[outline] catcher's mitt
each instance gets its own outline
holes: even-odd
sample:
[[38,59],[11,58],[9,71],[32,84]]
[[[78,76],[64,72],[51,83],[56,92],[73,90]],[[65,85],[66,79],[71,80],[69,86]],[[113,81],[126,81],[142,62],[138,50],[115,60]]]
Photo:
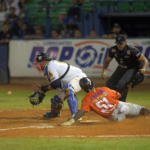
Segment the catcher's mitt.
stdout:
[[142,74],[139,70],[135,75],[132,81],[132,83],[131,87],[134,88],[134,86],[139,84],[144,81],[145,77],[144,74]]
[[32,105],[36,105],[40,104],[43,100],[45,96],[45,94],[38,92],[40,91],[36,91],[32,93],[29,97],[30,102]]

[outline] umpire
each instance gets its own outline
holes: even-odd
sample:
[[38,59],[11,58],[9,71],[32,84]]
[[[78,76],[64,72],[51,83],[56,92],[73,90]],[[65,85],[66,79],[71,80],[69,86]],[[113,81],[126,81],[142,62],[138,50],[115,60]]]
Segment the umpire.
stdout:
[[[128,91],[128,86],[131,82],[136,85],[137,84],[141,83],[144,79],[144,74],[146,73],[146,69],[148,65],[148,62],[144,55],[136,48],[128,44],[124,36],[122,35],[118,35],[116,38],[116,46],[111,47],[109,51],[109,53],[103,65],[103,68],[101,77],[104,79],[106,79],[106,70],[108,67],[113,58],[115,58],[118,63],[118,66],[112,75],[108,80],[105,85],[109,88],[117,91],[122,95],[120,99],[118,100],[126,102],[126,98]],[[137,83],[135,83],[135,80],[137,80]]]

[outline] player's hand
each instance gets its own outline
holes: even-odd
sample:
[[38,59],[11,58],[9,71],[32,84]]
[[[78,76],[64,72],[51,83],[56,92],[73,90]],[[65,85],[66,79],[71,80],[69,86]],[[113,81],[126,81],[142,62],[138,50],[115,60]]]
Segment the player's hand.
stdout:
[[143,74],[147,73],[146,72],[146,69],[140,69],[139,71]]
[[107,76],[106,72],[103,72],[101,76],[101,78],[106,79]]
[[75,120],[73,118],[68,121],[61,124],[59,125],[64,126],[69,126],[73,124],[74,122],[75,124]]

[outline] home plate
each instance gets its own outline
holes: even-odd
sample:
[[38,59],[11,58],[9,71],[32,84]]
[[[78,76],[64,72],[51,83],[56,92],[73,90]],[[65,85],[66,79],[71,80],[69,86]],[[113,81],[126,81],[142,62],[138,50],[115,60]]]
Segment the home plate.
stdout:
[[79,122],[82,122],[85,123],[83,122],[87,123],[96,122],[100,122],[100,120],[83,120]]

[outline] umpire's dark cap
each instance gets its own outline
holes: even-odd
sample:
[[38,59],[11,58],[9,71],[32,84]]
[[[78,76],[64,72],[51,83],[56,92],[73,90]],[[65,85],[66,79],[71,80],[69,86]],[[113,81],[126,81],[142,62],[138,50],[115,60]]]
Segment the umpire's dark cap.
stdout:
[[118,35],[116,38],[116,42],[114,43],[123,43],[127,40],[126,39],[123,35]]

